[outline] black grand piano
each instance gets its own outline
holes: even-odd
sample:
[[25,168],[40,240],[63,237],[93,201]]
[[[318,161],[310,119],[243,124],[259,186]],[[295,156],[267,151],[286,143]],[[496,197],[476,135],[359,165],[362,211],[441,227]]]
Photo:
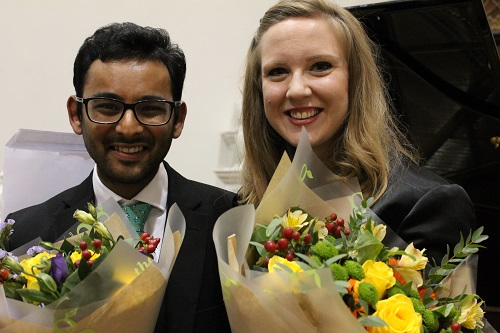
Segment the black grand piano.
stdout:
[[486,300],[486,317],[495,328],[500,329],[500,147],[495,148],[495,144],[500,142],[500,61],[495,40],[500,38],[500,31],[491,31],[482,0],[397,0],[388,2],[352,7],[347,7],[364,25],[370,37],[381,46],[381,55],[387,71],[391,93],[397,110],[406,126],[409,137],[420,147],[425,167],[464,187],[474,203],[478,226],[482,224],[490,237],[484,244],[488,249],[480,249],[477,292]]

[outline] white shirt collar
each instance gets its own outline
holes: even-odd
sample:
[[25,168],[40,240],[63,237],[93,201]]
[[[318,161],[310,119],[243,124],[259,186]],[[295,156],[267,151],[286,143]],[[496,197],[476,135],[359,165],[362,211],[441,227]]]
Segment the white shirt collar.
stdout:
[[[168,174],[162,162],[155,176],[147,186],[133,198],[129,201],[140,201],[148,203],[164,212],[166,208],[168,189]],[[121,200],[125,202],[129,202],[106,187],[101,181],[98,176],[97,167],[95,164],[93,174],[93,184],[96,203],[96,207],[111,197],[117,202]]]

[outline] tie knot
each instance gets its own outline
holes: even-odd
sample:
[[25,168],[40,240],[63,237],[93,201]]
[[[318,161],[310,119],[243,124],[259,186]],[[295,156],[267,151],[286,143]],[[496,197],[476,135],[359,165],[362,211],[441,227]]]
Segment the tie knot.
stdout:
[[152,205],[142,202],[137,202],[130,205],[123,205],[121,202],[120,205],[130,222],[134,227],[137,233],[140,234],[144,231],[144,225],[147,219],[152,208]]

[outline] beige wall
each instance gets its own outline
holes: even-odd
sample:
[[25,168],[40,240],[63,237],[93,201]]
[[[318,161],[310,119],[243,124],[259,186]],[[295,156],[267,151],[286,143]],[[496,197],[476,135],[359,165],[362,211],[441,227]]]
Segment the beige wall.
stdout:
[[[72,83],[72,64],[77,51],[83,40],[101,26],[114,21],[132,21],[139,24],[165,28],[186,53],[188,70],[183,98],[188,106],[188,116],[184,132],[178,140],[174,141],[167,160],[187,177],[215,185],[222,185],[214,171],[227,163],[221,136],[222,132],[235,130],[238,123],[239,88],[242,66],[248,44],[261,16],[275,0],[148,0],[142,1],[110,0],[0,0],[0,143],[2,147],[19,128],[67,132],[71,132],[66,113],[65,104],[67,97],[74,93]],[[357,0],[344,0],[341,5],[353,5],[375,1]],[[0,153],[0,169],[3,170],[3,148]]]

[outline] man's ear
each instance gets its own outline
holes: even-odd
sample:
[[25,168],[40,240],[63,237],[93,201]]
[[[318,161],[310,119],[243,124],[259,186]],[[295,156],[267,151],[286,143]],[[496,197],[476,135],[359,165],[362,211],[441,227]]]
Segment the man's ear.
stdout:
[[70,123],[71,126],[76,134],[81,135],[82,133],[82,119],[81,112],[78,112],[78,103],[75,98],[75,96],[70,96],[67,101],[67,110]]
[[173,126],[172,137],[176,139],[177,138],[181,135],[185,120],[187,113],[187,106],[185,102],[183,102],[178,106],[177,111],[177,117],[175,117],[176,122]]

